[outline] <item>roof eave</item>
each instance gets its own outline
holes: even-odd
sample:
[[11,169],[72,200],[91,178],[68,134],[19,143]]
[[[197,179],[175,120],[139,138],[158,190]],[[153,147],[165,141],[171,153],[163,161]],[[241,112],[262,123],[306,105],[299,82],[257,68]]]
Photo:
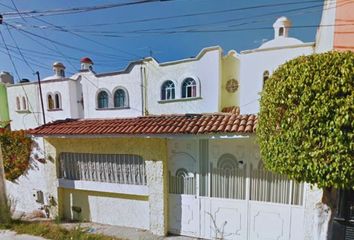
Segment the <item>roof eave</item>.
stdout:
[[182,139],[186,138],[191,139],[191,138],[204,139],[237,139],[248,138],[256,133],[254,132],[248,132],[244,133],[221,133],[199,134],[74,134],[70,135],[64,134],[28,134],[33,137],[56,138],[71,138],[69,139],[76,138],[153,138],[176,139]]

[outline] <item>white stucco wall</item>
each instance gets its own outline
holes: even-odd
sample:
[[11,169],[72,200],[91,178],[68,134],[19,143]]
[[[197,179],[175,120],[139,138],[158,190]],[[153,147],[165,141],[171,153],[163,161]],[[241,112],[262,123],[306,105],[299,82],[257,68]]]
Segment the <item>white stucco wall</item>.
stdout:
[[[10,124],[12,130],[16,130],[33,128],[38,126],[38,125],[42,124],[42,120],[40,104],[39,92],[38,85],[34,84],[18,84],[14,85],[8,85],[7,88],[8,96],[9,114],[11,122]],[[27,101],[28,110],[22,110],[18,111],[16,104],[16,97],[20,97],[20,101],[22,106],[22,97],[26,97]]]
[[[72,219],[86,221],[97,222],[97,223],[114,225],[144,229],[149,229],[149,202],[143,199],[141,200],[131,198],[127,195],[98,192],[67,189],[61,189],[62,193],[61,198],[62,200],[61,205],[63,210],[63,214],[66,219]],[[72,210],[73,206],[82,208],[82,213],[78,214]]]
[[319,28],[318,27],[316,38],[316,53],[320,53],[329,51],[333,49],[334,43],[335,20],[336,10],[336,5],[337,5],[336,1],[325,0],[323,6],[322,16]]
[[[146,70],[146,77],[147,109],[150,114],[176,114],[216,112],[220,110],[221,95],[220,91],[221,87],[221,48],[217,47],[207,49],[203,49],[199,55],[195,58],[182,60],[168,63],[159,64],[152,59],[145,64]],[[190,77],[193,78],[197,83],[197,98],[183,99],[181,98],[182,93],[181,89],[183,80]],[[175,100],[171,100],[161,101],[161,85],[167,80],[172,80],[175,84]]]
[[[14,181],[15,182],[6,181],[6,191],[13,204],[14,210],[18,212],[30,213],[34,211],[39,210],[45,205],[49,205],[51,197],[54,197],[55,202],[57,202],[57,192],[53,185],[57,185],[56,180],[56,170],[54,161],[46,154],[44,152],[43,138],[34,138],[35,146],[32,151],[29,170],[23,175]],[[43,203],[36,202],[36,195],[37,191],[42,191],[44,199]],[[49,216],[54,218],[54,215]]]
[[[141,77],[140,65],[135,65],[130,71],[107,74],[94,75],[92,72],[87,72],[81,73],[81,82],[83,90],[84,104],[84,118],[108,118],[131,117],[142,116]],[[117,88],[122,88],[126,90],[128,94],[128,107],[120,109],[114,107],[113,97],[114,93]],[[109,97],[109,109],[97,109],[97,95],[100,90],[107,90]]]
[[[63,119],[70,118],[79,118],[80,116],[79,108],[81,108],[81,104],[77,102],[81,99],[77,95],[77,90],[79,87],[79,83],[74,80],[60,80],[58,81],[43,81],[42,86],[43,100],[46,118],[46,123],[50,122]],[[61,97],[61,108],[57,109],[49,110],[48,107],[48,94],[52,94],[53,97],[55,93],[59,93]]]
[[240,77],[241,81],[240,88],[240,108],[242,114],[253,113],[259,113],[259,105],[260,93],[263,87],[263,74],[265,71],[269,71],[270,75],[282,64],[287,61],[302,55],[308,55],[314,53],[313,44],[301,44],[303,45],[291,46],[281,48],[259,49],[241,52],[241,64]]

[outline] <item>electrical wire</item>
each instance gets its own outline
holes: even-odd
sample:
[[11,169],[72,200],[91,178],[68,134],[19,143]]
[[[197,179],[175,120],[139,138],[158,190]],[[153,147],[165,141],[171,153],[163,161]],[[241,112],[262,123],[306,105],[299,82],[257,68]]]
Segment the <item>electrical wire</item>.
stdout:
[[33,72],[31,73],[35,73],[34,69],[31,66],[27,61],[19,47],[9,28],[7,25],[5,25],[10,36],[16,47],[16,48],[21,56],[25,63],[30,69]]
[[[0,35],[7,52],[9,58],[13,66],[15,72],[18,78],[18,79],[22,79],[21,78],[18,71],[16,66],[14,62],[11,54],[10,53],[9,49],[7,47],[6,42],[3,35],[1,29],[0,31]],[[21,86],[22,88],[26,97],[28,104],[31,109],[31,111],[32,113],[34,109],[31,104],[29,100],[28,95],[22,84]],[[36,115],[33,113],[34,118],[38,125],[40,125]]]
[[[44,16],[52,16],[56,15],[73,14],[88,12],[100,10],[116,8],[135,5],[157,2],[165,2],[176,1],[174,0],[141,0],[139,1],[135,1],[122,3],[110,4],[106,4],[93,6],[81,7],[70,8],[58,9],[53,9],[43,10],[41,11],[35,10],[19,12],[6,12],[1,15],[5,16],[11,16],[20,14],[24,15],[26,14],[27,15],[23,17]],[[11,19],[15,19],[20,17],[14,17],[12,18],[8,18]],[[4,6],[5,5],[0,3],[0,5]]]

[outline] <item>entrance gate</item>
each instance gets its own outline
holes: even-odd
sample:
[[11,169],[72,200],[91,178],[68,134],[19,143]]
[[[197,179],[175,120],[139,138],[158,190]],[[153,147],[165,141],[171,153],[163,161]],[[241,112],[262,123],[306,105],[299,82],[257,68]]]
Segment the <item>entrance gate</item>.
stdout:
[[[210,164],[205,168],[199,168],[199,163],[190,156],[180,156],[173,160],[178,162],[179,168],[170,169],[169,176],[169,231],[175,234],[212,239],[258,240],[263,239],[292,240],[303,239],[303,185],[290,181],[284,176],[268,172],[261,166],[254,168],[251,164],[239,166],[231,154],[227,154],[219,159],[217,166]],[[201,169],[198,173],[197,169]]]

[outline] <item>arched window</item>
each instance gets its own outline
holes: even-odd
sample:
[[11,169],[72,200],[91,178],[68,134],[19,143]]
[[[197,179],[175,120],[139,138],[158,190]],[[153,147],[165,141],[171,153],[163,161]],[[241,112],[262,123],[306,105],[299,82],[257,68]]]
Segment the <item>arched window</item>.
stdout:
[[280,27],[279,30],[279,36],[284,36],[284,27]]
[[59,72],[59,74],[61,77],[65,77],[65,72],[62,68]]
[[23,95],[22,100],[22,108],[23,110],[27,110],[27,102],[25,97]]
[[55,109],[60,109],[61,107],[61,98],[59,93],[56,93],[55,96]]
[[20,111],[21,110],[20,99],[19,97],[16,97],[16,107],[17,111]]
[[263,77],[263,87],[266,81],[267,80],[268,80],[270,75],[268,70],[266,70],[265,72],[264,70]]
[[117,108],[121,108],[126,107],[128,106],[127,101],[127,95],[125,90],[121,89],[117,89],[114,94],[114,107]]
[[98,104],[98,108],[108,108],[108,93],[105,91],[100,91],[98,94],[97,98]]
[[175,84],[170,80],[166,80],[161,87],[161,100],[168,100],[175,99]]
[[231,154],[227,153],[225,154],[223,154],[219,159],[217,163],[217,167],[221,169],[227,169],[231,170],[237,168],[238,166],[238,162],[235,156]]
[[196,81],[192,78],[187,78],[183,81],[182,88],[182,98],[189,98],[196,97],[197,95],[197,90]]
[[51,94],[49,94],[47,98],[48,110],[50,110],[54,109],[54,102],[53,98]]
[[184,168],[179,168],[176,172],[176,177],[185,178],[187,178],[189,174],[188,175],[188,171]]

